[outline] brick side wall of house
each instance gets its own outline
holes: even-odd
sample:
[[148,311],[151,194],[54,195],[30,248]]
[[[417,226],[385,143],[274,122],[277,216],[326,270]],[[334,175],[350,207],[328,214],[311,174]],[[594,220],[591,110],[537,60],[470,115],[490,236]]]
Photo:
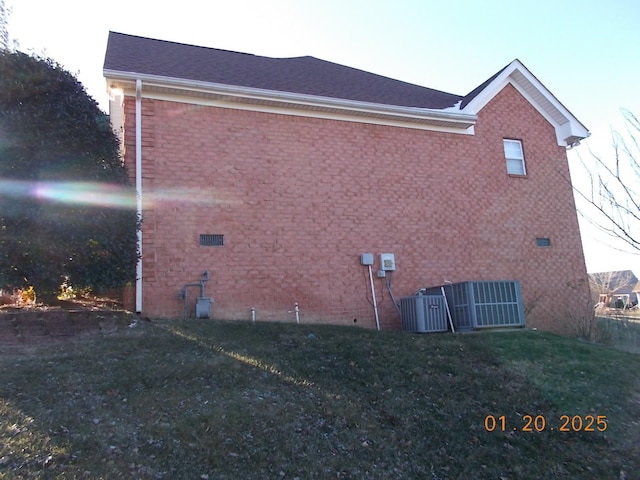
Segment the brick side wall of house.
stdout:
[[[248,320],[254,307],[258,320],[292,320],[294,302],[300,305],[301,321],[375,326],[367,268],[360,265],[360,253],[376,254],[374,270],[379,268],[379,252],[395,253],[397,268],[390,279],[395,298],[410,295],[422,287],[469,280],[521,280],[528,325],[564,331],[560,316],[589,300],[585,266],[571,187],[565,179],[569,174],[565,150],[556,144],[554,128],[512,87],[507,85],[481,112],[473,136],[219,108],[143,99],[143,306],[148,316],[181,317],[184,303],[178,296],[184,285],[198,281],[204,269],[212,273],[205,292],[215,298],[213,317]],[[528,175],[523,178],[507,176],[502,138],[522,139]],[[384,280],[375,279],[382,328],[400,328],[400,319],[393,306]],[[135,162],[135,101],[129,97],[125,103],[125,156],[133,175]],[[199,234],[224,234],[224,247],[199,246]],[[536,247],[536,237],[551,238],[551,247]],[[192,300],[197,294],[197,288],[188,289]]]

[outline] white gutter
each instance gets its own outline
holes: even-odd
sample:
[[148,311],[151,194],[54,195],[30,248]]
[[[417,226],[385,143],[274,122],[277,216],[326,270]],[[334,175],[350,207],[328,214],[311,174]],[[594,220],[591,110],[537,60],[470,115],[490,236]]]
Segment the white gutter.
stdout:
[[105,69],[103,75],[110,80],[129,82],[136,81],[144,81],[146,87],[156,87],[173,88],[225,96],[229,98],[276,102],[297,106],[334,109],[355,114],[382,114],[399,116],[407,119],[426,120],[464,124],[464,129],[473,126],[477,120],[477,115],[450,109],[432,109],[417,107],[398,106],[320,96],[222,84],[154,75],[143,75],[133,72],[127,72]]
[[[137,204],[136,206],[138,223],[142,221],[142,117],[142,79],[136,79],[136,116],[135,139],[136,145],[135,154],[136,168],[135,179]],[[140,227],[137,232],[137,247],[139,256],[136,267],[136,313],[142,313],[142,231]]]

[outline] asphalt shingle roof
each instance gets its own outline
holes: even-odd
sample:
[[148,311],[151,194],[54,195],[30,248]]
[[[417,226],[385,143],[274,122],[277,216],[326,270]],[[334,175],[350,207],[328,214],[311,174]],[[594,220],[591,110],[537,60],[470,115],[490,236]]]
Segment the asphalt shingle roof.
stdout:
[[439,109],[451,107],[461,100],[462,96],[452,94],[408,83],[308,56],[289,58],[273,58],[153,39],[114,32],[110,31],[104,65],[105,70],[142,74],[277,91],[375,103],[386,105]]

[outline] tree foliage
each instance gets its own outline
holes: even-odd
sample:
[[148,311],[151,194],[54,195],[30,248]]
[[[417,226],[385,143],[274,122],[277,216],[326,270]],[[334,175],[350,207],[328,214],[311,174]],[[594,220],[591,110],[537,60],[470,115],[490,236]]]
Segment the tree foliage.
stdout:
[[585,217],[599,229],[612,237],[622,240],[634,250],[640,251],[640,121],[632,112],[624,111],[625,131],[613,131],[613,157],[603,157],[592,154],[595,166],[588,165],[583,159],[582,163],[590,179],[589,189],[576,189],[577,197],[586,202],[589,211],[582,212]]
[[118,140],[111,128],[109,119],[74,76],[50,59],[33,57],[20,52],[0,51],[0,283],[17,286],[27,283],[34,286],[40,297],[53,295],[65,279],[75,286],[99,288],[115,287],[135,278],[134,267],[137,258],[135,196],[130,186],[127,173],[121,160]]

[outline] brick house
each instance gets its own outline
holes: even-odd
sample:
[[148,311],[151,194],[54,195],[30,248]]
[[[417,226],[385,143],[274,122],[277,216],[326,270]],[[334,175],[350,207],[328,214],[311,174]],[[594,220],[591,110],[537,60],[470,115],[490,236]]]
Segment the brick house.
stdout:
[[[110,32],[103,71],[110,91],[112,120],[123,138],[124,158],[139,193],[138,205],[143,221],[135,310],[156,317],[179,317],[193,310],[197,290],[184,285],[198,283],[204,270],[210,273],[205,295],[214,297],[213,318],[234,319],[294,320],[294,304],[298,303],[300,321],[375,327],[372,284],[382,328],[398,328],[401,322],[392,300],[444,281],[520,280],[528,325],[566,332],[563,313],[589,302],[589,288],[565,150],[589,135],[587,130],[520,61],[515,60],[464,97],[430,89],[310,57],[271,58],[176,43]],[[395,269],[378,278],[381,253],[394,253]],[[360,259],[362,253],[373,253],[372,278]]]

